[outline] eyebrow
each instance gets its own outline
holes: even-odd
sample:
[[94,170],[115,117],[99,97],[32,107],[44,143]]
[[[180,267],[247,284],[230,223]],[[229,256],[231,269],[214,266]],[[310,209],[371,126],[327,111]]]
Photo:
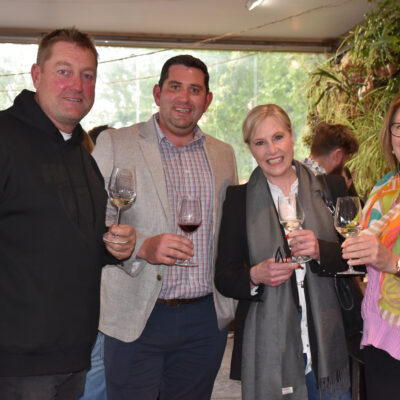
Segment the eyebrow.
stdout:
[[[168,85],[174,85],[179,84],[177,85],[182,85],[183,83],[182,81],[172,80],[168,82]],[[190,83],[189,85],[190,87],[194,87],[199,89],[203,89],[204,87],[200,84]]]
[[[73,67],[73,64],[67,61],[62,60],[55,63],[57,64],[54,64],[58,67],[65,66],[69,67]],[[88,67],[82,69],[82,71],[91,71],[95,73],[96,73],[97,69],[90,66],[86,66]]]
[[72,64],[66,61],[58,61],[56,64],[56,66],[72,66]]

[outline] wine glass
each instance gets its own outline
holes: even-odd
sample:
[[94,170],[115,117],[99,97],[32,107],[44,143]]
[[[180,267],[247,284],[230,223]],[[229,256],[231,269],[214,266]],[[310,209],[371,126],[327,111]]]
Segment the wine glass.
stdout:
[[[135,171],[134,167],[129,168],[121,168],[115,166],[112,171],[108,187],[108,194],[110,202],[117,208],[116,224],[119,225],[121,209],[128,206],[134,202],[136,198],[136,186]],[[102,238],[107,242],[123,244],[128,242],[126,241],[121,241],[117,236],[110,233],[111,232],[106,232]]]
[[[344,197],[338,197],[336,207],[334,221],[334,225],[339,234],[343,236],[345,239],[358,236],[361,230],[362,209],[359,197],[346,196]],[[363,274],[364,272],[354,270],[354,269],[350,264],[348,270],[341,272],[337,272],[337,274],[352,275],[359,274]]]
[[[178,217],[178,225],[180,229],[188,239],[191,239],[191,236],[197,229],[200,225],[202,221],[201,206],[201,202],[199,197],[184,196],[181,202]],[[199,265],[191,258],[187,260],[177,260],[176,264],[184,266],[195,267]]]
[[[278,213],[280,222],[286,230],[290,232],[295,230],[302,229],[301,227],[304,221],[304,213],[303,209],[301,205],[297,194],[291,194],[287,197],[283,196],[278,196]],[[295,263],[304,263],[310,261],[312,257],[306,256],[292,256],[291,260]]]

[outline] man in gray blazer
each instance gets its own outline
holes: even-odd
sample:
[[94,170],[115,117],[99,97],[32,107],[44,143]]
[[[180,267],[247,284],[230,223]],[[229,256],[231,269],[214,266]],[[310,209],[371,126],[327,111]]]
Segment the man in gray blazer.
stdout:
[[[103,132],[99,137],[93,154],[107,182],[114,165],[136,168],[137,186],[137,201],[121,214],[123,223],[133,225],[137,232],[137,244],[132,257],[117,266],[105,266],[102,277],[100,331],[105,334],[105,363],[108,400],[134,400],[177,399],[203,400],[210,399],[215,378],[219,369],[226,342],[226,327],[233,318],[235,304],[217,292],[213,284],[215,254],[223,201],[227,186],[237,183],[236,161],[232,147],[202,132],[196,124],[213,100],[208,84],[209,77],[206,65],[200,60],[188,55],[181,55],[170,59],[163,66],[159,82],[153,89],[154,99],[160,110],[149,121],[121,129]],[[189,241],[178,227],[177,220],[179,203],[183,195],[199,197],[201,201],[202,222]],[[179,260],[185,260],[193,256],[197,267],[179,266]]]

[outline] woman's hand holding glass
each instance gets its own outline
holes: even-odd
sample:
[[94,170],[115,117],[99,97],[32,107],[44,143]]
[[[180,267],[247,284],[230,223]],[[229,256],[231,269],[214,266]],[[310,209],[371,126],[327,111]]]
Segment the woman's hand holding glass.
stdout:
[[294,230],[288,234],[288,238],[290,242],[290,246],[291,252],[294,257],[303,256],[308,256],[315,260],[320,260],[320,253],[318,241],[313,231],[309,230]]
[[342,255],[347,261],[350,266],[369,264],[373,265],[377,269],[384,272],[393,273],[397,272],[395,267],[399,256],[386,247],[375,235],[361,235],[360,236],[346,239],[342,245]]

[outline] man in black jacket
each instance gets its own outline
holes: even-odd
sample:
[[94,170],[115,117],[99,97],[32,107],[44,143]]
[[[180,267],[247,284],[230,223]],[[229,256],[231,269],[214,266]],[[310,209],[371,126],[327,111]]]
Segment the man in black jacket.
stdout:
[[46,400],[55,399],[75,400],[83,390],[85,371],[89,366],[91,348],[97,333],[101,266],[128,258],[134,249],[136,237],[134,228],[115,224],[109,230],[126,240],[126,244],[103,243],[102,236],[105,231],[105,211],[107,199],[103,179],[95,162],[81,144],[84,133],[78,122],[91,110],[94,100],[97,65],[97,51],[88,36],[74,29],[61,29],[44,36],[39,46],[37,63],[33,65],[31,73],[36,93],[24,90],[16,98],[12,107],[0,113],[0,388],[0,399]]

